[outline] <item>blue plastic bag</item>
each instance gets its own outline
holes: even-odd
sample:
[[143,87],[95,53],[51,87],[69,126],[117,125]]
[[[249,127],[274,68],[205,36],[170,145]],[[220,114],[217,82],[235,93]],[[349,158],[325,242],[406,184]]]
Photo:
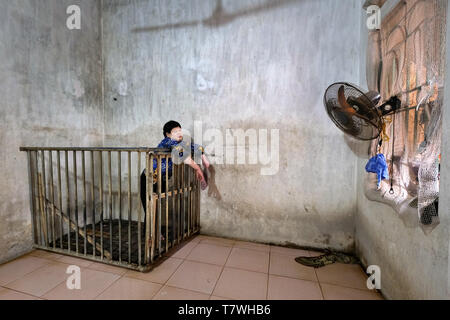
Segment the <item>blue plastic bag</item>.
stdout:
[[381,180],[385,179],[389,179],[388,166],[386,162],[385,156],[382,154],[377,154],[377,155],[371,158],[368,162],[365,168],[367,172],[376,173],[377,175],[378,182],[377,183],[377,187],[379,187]]

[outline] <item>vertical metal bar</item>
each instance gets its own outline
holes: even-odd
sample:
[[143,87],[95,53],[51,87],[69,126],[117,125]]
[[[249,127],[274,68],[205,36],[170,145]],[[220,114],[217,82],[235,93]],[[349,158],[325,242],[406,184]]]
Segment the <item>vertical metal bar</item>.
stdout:
[[113,230],[112,218],[113,220],[112,211],[112,181],[111,160],[111,151],[108,151],[108,162],[109,182],[109,246],[109,250],[111,254],[110,259],[111,261],[113,258],[113,243],[112,239],[113,235],[112,228]]
[[176,180],[176,173],[175,168],[176,170],[176,166],[172,161],[172,172],[173,176],[172,191],[172,226],[171,224],[172,230],[172,247],[174,247],[176,243],[176,209],[175,204],[176,204],[175,200]]
[[187,236],[191,235],[190,234],[190,225],[191,221],[190,217],[191,213],[191,189],[190,191],[191,183],[191,169],[193,169],[189,166],[188,168],[187,166],[188,182],[187,187],[188,185],[187,192],[187,208],[188,206],[187,215]]
[[119,219],[118,223],[119,233],[119,262],[123,261],[122,260],[121,257],[122,253],[121,248],[122,250],[122,236],[121,238],[122,232],[121,223],[122,219],[121,210],[122,205],[121,190],[121,151],[118,151],[118,195]]
[[96,215],[95,200],[95,195],[94,186],[95,182],[94,165],[94,151],[90,150],[91,166],[91,191],[92,211],[92,220],[93,240],[93,256],[95,259],[96,253],[96,226],[95,219]]
[[[100,215],[100,234],[101,240],[100,238],[101,246],[101,260],[105,259],[104,258],[104,247],[103,224],[104,214],[103,193],[103,151],[99,151],[99,158],[100,176],[99,180],[100,186],[99,185],[100,201],[101,208]],[[111,250],[110,253],[112,254]]]
[[131,173],[132,175],[131,168],[131,153],[132,152],[128,151],[128,263],[131,263],[131,204],[132,206],[131,197]]
[[186,198],[185,179],[185,164],[183,164],[181,165],[182,173],[181,177],[182,181],[182,191],[183,189],[182,198],[182,230],[181,239],[184,240],[185,236],[185,220],[186,216],[185,212],[186,206]]
[[52,152],[53,151],[49,150],[49,170],[50,188],[51,208],[51,215],[52,231],[52,237],[53,249],[57,248],[56,247],[55,226],[55,210],[54,212],[55,206],[54,190],[53,181],[53,165]]
[[[141,258],[141,226],[142,210],[142,206],[138,204],[138,234],[137,232],[138,240],[138,264],[140,267],[142,263]],[[138,180],[137,178],[138,190],[138,202],[141,192],[141,184],[140,180],[141,168],[141,152],[137,152],[138,157],[138,161],[137,159],[138,165],[137,174]]]
[[162,158],[161,154],[157,154],[157,161],[158,169],[157,167],[158,173],[158,180],[157,184],[158,184],[157,188],[158,196],[158,204],[157,217],[158,223],[157,221],[158,227],[157,231],[158,249],[158,255],[161,256],[161,206],[162,198],[161,200],[162,179],[162,173],[161,158]]
[[34,181],[35,174],[34,174],[31,151],[27,151],[28,169],[29,182],[30,202],[30,207],[32,218],[32,232],[35,245],[36,244],[38,244],[37,230],[36,223],[36,217],[37,217],[36,213],[35,198]]
[[60,151],[58,149],[57,154],[58,179],[58,191],[59,189],[58,195],[58,199],[60,211],[60,217],[59,215],[60,225],[60,249],[63,249],[63,243],[64,227],[62,213],[63,212],[62,201],[62,193],[61,174]]
[[79,238],[78,240],[79,235],[79,231],[78,210],[78,200],[77,179],[77,167],[76,150],[73,150],[73,163],[74,189],[75,207],[74,205],[76,224],[76,235],[75,233],[76,241],[76,252],[78,255],[79,251],[79,242],[78,244]]
[[150,227],[151,217],[151,209],[152,205],[150,197],[151,192],[149,187],[151,187],[150,182],[152,179],[152,173],[150,170],[150,153],[147,152],[146,155],[146,214],[145,237],[145,252],[144,263],[147,264],[150,262],[148,261],[153,259],[151,257],[151,246],[152,248],[151,241]]
[[[41,150],[41,155],[42,175],[42,182],[43,182],[42,186],[43,204],[43,208],[45,215],[45,228],[44,230],[48,230],[48,213],[46,202],[47,197],[46,186],[45,165],[45,157],[44,150]],[[45,237],[45,245],[46,247],[50,244],[49,243],[48,231],[47,231]]]
[[182,223],[182,193],[182,185],[181,183],[182,179],[181,175],[181,171],[183,164],[179,164],[181,165],[178,165],[178,193],[179,195],[177,201],[178,199],[178,231],[178,243],[182,242],[181,241]]
[[[87,240],[86,242],[87,236],[87,217],[86,196],[86,189],[85,168],[85,152],[86,151],[82,150],[82,172],[83,192],[83,218],[84,228],[83,226],[84,232],[84,241],[83,252],[86,257],[87,254]],[[95,249],[95,243],[94,245],[94,251]]]
[[169,224],[169,201],[168,197],[169,193],[168,182],[169,161],[169,157],[167,154],[165,158],[166,159],[166,163],[165,180],[165,194],[166,220],[165,218],[166,224],[166,230],[165,235],[166,233],[165,240],[165,252],[168,252],[169,246],[169,236],[168,232]]
[[153,194],[153,166],[154,156],[152,153],[151,158],[151,171],[149,171],[149,175],[150,175],[149,181],[151,181],[151,183],[149,187],[150,199],[150,206],[151,228],[151,252],[150,261],[153,262],[154,258],[154,253],[156,237],[156,232],[155,228],[156,220],[156,214],[153,209],[154,209],[154,202],[155,200]]
[[38,157],[38,153],[37,149],[34,153],[35,157],[34,156],[35,168],[35,187],[36,193],[35,191],[36,203],[36,207],[39,212],[36,217],[37,219],[37,225],[39,229],[38,232],[38,240],[37,244],[42,246],[42,231],[43,233],[42,227],[42,223],[41,218],[42,220],[42,215],[40,203],[40,197],[39,178],[39,174]]
[[68,153],[67,149],[66,151],[65,149],[65,164],[66,170],[65,168],[66,178],[67,198],[67,214],[69,219],[68,226],[68,251],[70,254],[71,250],[71,219],[70,200],[70,189],[69,172]]

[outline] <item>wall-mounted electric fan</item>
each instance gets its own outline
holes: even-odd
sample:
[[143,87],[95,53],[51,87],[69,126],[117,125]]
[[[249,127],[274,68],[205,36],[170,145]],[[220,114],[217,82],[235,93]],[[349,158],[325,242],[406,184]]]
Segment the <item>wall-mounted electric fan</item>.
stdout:
[[339,82],[333,84],[327,88],[324,97],[324,104],[328,114],[332,120],[343,132],[361,140],[369,140],[376,139],[380,134],[382,130],[383,117],[399,110],[401,106],[401,101],[395,96],[391,97],[388,101],[377,107],[381,97],[379,93],[375,91],[370,91],[365,93],[355,85],[343,82]]

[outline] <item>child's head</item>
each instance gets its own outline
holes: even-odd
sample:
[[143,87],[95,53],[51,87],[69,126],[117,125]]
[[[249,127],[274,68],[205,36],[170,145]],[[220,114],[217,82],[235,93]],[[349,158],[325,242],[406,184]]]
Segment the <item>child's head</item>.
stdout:
[[171,120],[164,125],[163,129],[163,133],[164,137],[168,137],[176,141],[181,141],[183,138],[181,126],[178,122]]

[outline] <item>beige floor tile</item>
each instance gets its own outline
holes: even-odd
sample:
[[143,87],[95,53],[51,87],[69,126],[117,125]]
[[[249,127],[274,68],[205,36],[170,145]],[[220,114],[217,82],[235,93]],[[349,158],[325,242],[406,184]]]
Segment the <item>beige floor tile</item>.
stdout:
[[200,243],[210,244],[224,246],[232,247],[236,241],[234,240],[224,238],[209,236],[205,236],[201,238]]
[[197,246],[198,242],[187,242],[189,243],[179,245],[173,250],[170,251],[166,254],[163,256],[167,256],[176,258],[183,259]]
[[371,290],[364,290],[349,288],[327,284],[321,284],[322,289],[325,300],[383,300],[383,298],[378,292]]
[[231,267],[243,269],[251,271],[266,273],[268,272],[269,262],[269,254],[270,253],[251,249],[242,248],[238,248],[234,247],[227,261],[226,266]]
[[269,275],[268,296],[268,300],[322,300],[322,296],[320,288],[317,282],[305,280],[282,277],[273,275]]
[[309,253],[309,251],[300,249],[290,248],[283,247],[279,246],[272,246],[270,247],[270,251],[271,253],[275,253],[293,256],[297,257],[298,256],[310,256]]
[[41,297],[49,300],[90,300],[95,298],[107,288],[115,281],[121,277],[116,274],[93,270],[86,268],[82,268],[81,271],[81,284],[80,282],[81,289],[68,289],[65,281],[60,284],[56,287]]
[[67,279],[69,275],[66,272],[68,265],[66,264],[55,262],[50,262],[50,264],[42,267],[32,272],[27,274],[19,279],[8,284],[4,286],[12,289],[22,292],[35,296],[39,297],[54,288],[61,283]]
[[139,271],[128,270],[125,274],[126,277],[129,277],[144,280],[162,284],[166,283],[166,282],[184,260],[176,258],[170,257],[165,259],[162,263],[150,271],[146,273],[138,272]]
[[19,258],[4,264],[0,265],[0,285],[5,285],[14,281],[33,271],[51,263],[49,260],[36,257],[28,255]]
[[231,247],[228,247],[219,245],[215,245],[201,242],[194,248],[186,258],[188,260],[201,262],[214,264],[219,265],[224,265],[231,251]]
[[173,287],[168,286],[164,286],[155,296],[152,300],[208,300],[210,295],[202,293],[184,289]]
[[121,276],[125,274],[126,273],[128,269],[107,264],[98,262],[94,262],[88,266],[88,269],[106,272],[116,274]]
[[271,253],[270,258],[270,265],[269,274],[301,279],[305,280],[318,281],[315,273],[314,268],[305,266],[300,264],[295,261],[295,256],[288,255],[275,253]]
[[152,299],[155,294],[161,289],[162,285],[142,280],[124,277],[122,277],[114,283],[95,299],[102,300],[148,300]]
[[71,265],[76,265],[80,267],[87,267],[94,263],[93,262],[93,261],[86,260],[81,258],[68,256],[62,256],[61,258],[56,261],[58,262],[65,263]]
[[359,265],[355,264],[347,264],[336,263],[329,265],[316,269],[316,273],[318,277],[319,282],[322,283],[332,284],[352,288],[369,290],[367,287],[366,282],[368,277],[363,271]]
[[202,263],[191,261],[184,261],[177,270],[167,282],[167,285],[189,290],[201,292],[207,294],[211,294],[216,283],[220,275],[222,267],[214,265]]
[[61,254],[56,253],[37,249],[29,253],[29,255],[45,259],[56,260],[57,260],[63,257],[63,255]]
[[0,288],[0,301],[3,300],[40,300],[39,298],[19,292],[5,288]]
[[237,241],[234,243],[234,247],[241,248],[251,249],[266,252],[270,252],[270,245],[263,244],[251,242],[243,241]]
[[233,299],[221,297],[217,296],[211,295],[209,299],[210,300],[233,300]]
[[223,297],[235,299],[247,299],[251,300],[256,299],[266,299],[267,287],[267,280],[268,274],[250,271],[225,267],[215,288],[213,295]]

